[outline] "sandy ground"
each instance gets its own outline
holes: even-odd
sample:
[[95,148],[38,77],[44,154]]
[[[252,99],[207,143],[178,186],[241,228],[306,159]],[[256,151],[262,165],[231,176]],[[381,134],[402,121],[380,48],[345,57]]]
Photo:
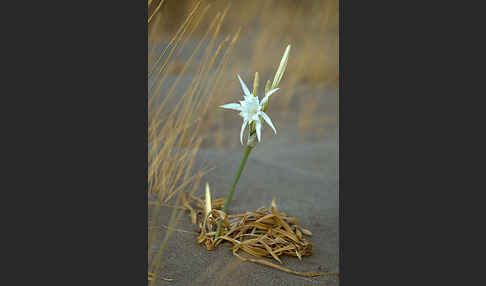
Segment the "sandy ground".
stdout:
[[[276,136],[267,125],[262,132],[263,140],[252,151],[237,186],[229,209],[229,213],[241,213],[264,206],[269,206],[274,196],[279,210],[297,218],[302,226],[312,231],[313,236],[306,238],[314,244],[313,256],[303,257],[302,263],[295,257],[281,257],[285,267],[302,272],[339,272],[339,259],[338,146],[338,91],[336,87],[325,87],[303,83],[294,89],[294,94],[288,108],[280,109],[270,104],[267,114],[271,117],[278,132]],[[323,277],[302,277],[286,273],[266,266],[238,260],[231,252],[229,242],[211,252],[196,243],[196,226],[191,224],[189,216],[186,212],[181,217],[176,228],[190,232],[173,232],[164,251],[160,274],[174,281],[157,280],[156,285],[340,285],[337,276]],[[224,197],[230,188],[235,174],[239,166],[244,149],[239,142],[241,119],[236,112],[216,108],[210,112],[220,112],[222,125],[217,128],[223,128],[224,146],[217,146],[214,134],[210,132],[203,134],[204,140],[196,158],[195,171],[214,167],[203,179],[196,195],[203,198],[205,182],[209,182],[213,198]],[[168,225],[173,208],[163,207],[157,220],[159,224]],[[236,92],[241,93],[235,74],[228,74],[222,79],[228,84],[233,84]],[[307,118],[303,128],[301,117],[306,105],[313,104],[313,114]],[[247,84],[253,83],[252,73],[243,71],[242,75]],[[181,87],[190,83],[192,70],[181,80]],[[177,74],[167,77],[167,86],[174,81]],[[228,103],[239,97],[233,94],[228,96]],[[284,91],[286,83],[285,75],[280,86]],[[190,42],[187,47],[189,52],[195,44]],[[278,103],[278,93],[271,100]],[[167,231],[162,228],[161,237]],[[248,42],[245,38],[240,43]],[[267,259],[277,264],[275,260]],[[151,78],[148,86],[152,85]]]
[[[324,125],[323,132],[309,130],[303,133],[298,131],[296,112],[283,113],[268,111],[279,132],[275,137],[269,128],[264,129],[263,142],[252,151],[236,189],[230,208],[230,213],[239,213],[256,209],[264,205],[269,206],[272,198],[276,197],[279,209],[297,218],[302,226],[312,231],[313,235],[307,239],[314,244],[314,252],[312,256],[304,257],[302,263],[295,257],[282,257],[284,266],[296,271],[339,272],[338,185],[338,162],[337,89],[322,89],[314,92],[323,92],[317,113],[329,119],[322,123],[322,118],[312,126]],[[174,281],[159,280],[156,285],[340,285],[337,277],[300,277],[265,266],[248,262],[242,262],[232,255],[229,244],[224,244],[216,250],[208,251],[194,241],[198,234],[176,231],[172,235],[165,251],[161,273]],[[239,143],[239,133],[240,123],[227,124],[224,135],[234,137],[233,143],[225,150],[211,146],[206,146],[199,151],[195,168],[215,167],[205,177],[196,195],[202,197],[206,180],[210,184],[213,197],[224,197],[230,187],[243,153],[243,148]],[[195,226],[191,224],[187,214],[183,214],[177,226],[179,230],[195,231]],[[159,222],[167,226],[172,208],[163,208],[160,215]]]

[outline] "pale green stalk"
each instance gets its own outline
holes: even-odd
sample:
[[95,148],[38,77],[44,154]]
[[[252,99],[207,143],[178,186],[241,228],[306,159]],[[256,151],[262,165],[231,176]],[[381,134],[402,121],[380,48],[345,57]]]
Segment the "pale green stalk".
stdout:
[[[226,198],[222,211],[226,214],[229,203],[231,201],[235,188],[243,170],[246,163],[248,157],[252,149],[252,147],[248,145],[244,154],[238,170],[231,188]],[[222,220],[220,220],[217,227],[216,238],[220,236],[222,224]]]

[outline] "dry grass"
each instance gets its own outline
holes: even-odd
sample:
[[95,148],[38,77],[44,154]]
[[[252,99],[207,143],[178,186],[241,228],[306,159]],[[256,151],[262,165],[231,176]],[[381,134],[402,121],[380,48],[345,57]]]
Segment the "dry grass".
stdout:
[[[285,255],[297,257],[301,260],[303,256],[312,255],[313,245],[303,236],[311,236],[312,232],[299,225],[298,220],[278,210],[274,198],[269,209],[263,207],[254,211],[249,211],[243,214],[227,215],[221,211],[224,203],[224,198],[212,200],[209,194],[209,187],[207,187],[206,197],[204,201],[191,194],[182,196],[181,201],[185,208],[189,213],[192,223],[197,225],[197,217],[199,217],[199,235],[195,240],[200,244],[204,245],[207,250],[212,250],[223,241],[227,241],[233,244],[231,250],[236,257],[241,260],[266,265],[291,274],[306,277],[338,275],[338,273],[298,272],[276,264],[266,260],[244,257],[238,254],[240,250],[252,256],[260,258],[270,257],[283,264],[279,257]],[[222,235],[216,238],[217,220],[222,220],[224,226]]]
[[[149,249],[149,280],[155,283],[155,277],[160,277],[157,273],[163,261],[162,256],[166,244],[182,212],[177,206],[173,208],[168,226],[164,236],[158,227],[160,223],[158,219],[161,208],[168,207],[168,202],[177,202],[182,190],[193,193],[197,190],[204,171],[193,172],[195,156],[202,140],[199,131],[203,123],[201,119],[207,110],[212,91],[217,85],[231,50],[238,38],[238,30],[232,37],[228,36],[219,42],[218,34],[226,13],[218,13],[212,20],[210,27],[200,39],[196,46],[186,58],[181,52],[187,43],[187,37],[191,36],[198,25],[207,15],[209,7],[197,2],[192,8],[188,16],[162,51],[158,52],[154,50],[150,51],[149,60],[148,129],[148,189],[150,200],[149,204],[150,220],[148,245]],[[195,71],[189,83],[181,85],[181,81],[189,69]],[[163,2],[154,3],[149,1],[149,5],[158,5]],[[200,61],[194,61],[195,57],[201,57]],[[177,70],[176,77],[172,74]]]

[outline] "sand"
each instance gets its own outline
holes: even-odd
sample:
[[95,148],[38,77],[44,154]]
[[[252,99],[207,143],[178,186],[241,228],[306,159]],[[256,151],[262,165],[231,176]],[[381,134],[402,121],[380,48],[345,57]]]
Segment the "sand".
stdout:
[[[229,213],[241,213],[268,205],[275,196],[279,210],[297,218],[302,226],[312,231],[313,235],[307,239],[314,244],[314,252],[312,256],[304,257],[302,262],[295,257],[281,257],[285,267],[302,272],[339,272],[338,159],[337,98],[337,89],[328,88],[315,91],[324,93],[316,113],[331,120],[314,119],[313,126],[325,125],[322,132],[311,130],[300,133],[296,118],[297,113],[288,112],[268,111],[279,131],[275,137],[268,127],[263,132],[263,140],[251,153],[237,187],[230,206]],[[157,280],[158,285],[339,285],[338,277],[301,277],[283,272],[266,266],[247,262],[242,262],[232,255],[229,243],[224,244],[216,250],[208,251],[196,243],[196,233],[174,231],[163,255],[162,274],[173,281]],[[197,154],[195,170],[210,167],[215,167],[204,178],[196,195],[203,197],[205,182],[209,182],[213,198],[224,197],[230,187],[245,148],[239,144],[239,123],[235,123],[227,124],[223,135],[233,138],[227,149],[214,146],[204,146]],[[189,215],[183,214],[176,228],[193,232],[197,228],[190,223]],[[162,208],[159,220],[161,224],[168,225],[171,208]]]

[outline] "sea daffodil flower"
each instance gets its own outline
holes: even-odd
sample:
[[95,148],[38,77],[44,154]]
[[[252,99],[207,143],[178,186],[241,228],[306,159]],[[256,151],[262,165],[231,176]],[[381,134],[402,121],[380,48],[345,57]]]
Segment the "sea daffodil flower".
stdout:
[[267,92],[261,102],[258,97],[250,93],[248,88],[239,75],[237,75],[242,87],[244,94],[244,100],[239,103],[234,103],[226,104],[219,107],[240,111],[239,115],[243,118],[243,122],[240,133],[240,141],[243,146],[243,134],[245,129],[247,125],[251,125],[251,123],[255,122],[255,127],[257,136],[259,143],[261,140],[261,132],[262,122],[261,118],[263,118],[268,125],[272,128],[276,135],[276,130],[269,116],[264,112],[263,113],[263,108],[272,94],[276,92],[280,88],[275,88]]
[[[237,183],[240,177],[249,155],[252,149],[256,144],[255,133],[256,133],[258,141],[261,141],[261,134],[262,122],[261,117],[272,129],[276,135],[276,130],[271,120],[265,112],[268,106],[268,101],[271,95],[275,93],[279,89],[277,87],[285,71],[291,45],[288,45],[285,51],[276,73],[272,84],[268,80],[265,89],[265,94],[261,102],[257,96],[257,92],[259,84],[259,77],[256,71],[255,76],[253,93],[252,95],[239,75],[237,75],[242,87],[244,95],[244,100],[239,103],[232,103],[219,106],[223,108],[239,111],[243,119],[240,135],[240,141],[243,146],[243,133],[247,125],[250,125],[248,143],[238,170],[231,188],[226,197],[222,212],[226,214],[228,207],[234,192]],[[215,236],[217,241],[220,237],[222,227],[222,221],[219,219]],[[207,188],[207,197],[210,197],[209,188]],[[209,210],[210,204],[205,207]],[[205,200],[208,204],[209,199]]]

